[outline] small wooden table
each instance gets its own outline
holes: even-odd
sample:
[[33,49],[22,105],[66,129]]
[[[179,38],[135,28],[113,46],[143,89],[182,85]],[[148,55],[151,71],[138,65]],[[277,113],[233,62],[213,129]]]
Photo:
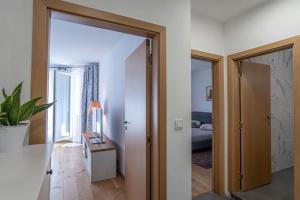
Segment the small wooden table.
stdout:
[[93,144],[90,142],[90,138],[93,137],[93,133],[84,133],[82,134],[83,142],[83,154],[85,159],[85,163],[90,175],[90,178],[91,182],[95,182],[110,179],[116,177],[116,146],[106,137],[104,137],[104,139],[105,143],[99,144]]

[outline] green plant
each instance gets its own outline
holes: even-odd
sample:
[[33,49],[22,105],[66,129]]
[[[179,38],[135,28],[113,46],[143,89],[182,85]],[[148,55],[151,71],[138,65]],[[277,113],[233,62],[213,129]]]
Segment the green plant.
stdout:
[[7,95],[6,91],[3,88],[2,93],[5,99],[4,100],[0,105],[0,126],[11,126],[20,124],[23,121],[25,121],[29,119],[34,115],[51,107],[54,103],[44,104],[37,105],[38,101],[43,97],[38,97],[27,102],[21,105],[20,101],[20,97],[22,89],[23,82],[22,82],[14,89],[11,95]]

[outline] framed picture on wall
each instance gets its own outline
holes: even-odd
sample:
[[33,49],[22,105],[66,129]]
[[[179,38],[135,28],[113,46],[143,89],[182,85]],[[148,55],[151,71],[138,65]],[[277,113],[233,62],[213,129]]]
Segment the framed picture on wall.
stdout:
[[213,95],[212,86],[207,86],[206,89],[206,100],[208,101],[212,101]]

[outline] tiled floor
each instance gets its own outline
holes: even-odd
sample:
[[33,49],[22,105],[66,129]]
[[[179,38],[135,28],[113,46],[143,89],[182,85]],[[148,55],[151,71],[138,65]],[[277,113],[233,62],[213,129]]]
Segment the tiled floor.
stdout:
[[[253,190],[245,192],[241,192],[234,194],[237,195],[240,199],[245,200],[292,200],[293,198],[293,168],[290,168],[273,174],[273,179],[271,184],[257,188]],[[204,194],[197,197],[194,197],[193,200],[229,200],[229,198],[223,197],[221,197],[211,192]]]
[[293,198],[293,168],[288,168],[290,169],[283,170],[279,172],[274,173],[272,183],[246,192],[241,192],[234,194],[237,195],[240,199],[247,200],[292,200]]

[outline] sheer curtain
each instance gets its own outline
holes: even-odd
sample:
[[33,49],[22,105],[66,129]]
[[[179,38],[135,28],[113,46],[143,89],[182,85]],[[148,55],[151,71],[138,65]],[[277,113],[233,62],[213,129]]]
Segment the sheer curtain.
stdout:
[[[53,125],[54,113],[54,106],[52,106],[48,109],[47,114],[47,142],[54,142],[53,139],[54,129]],[[54,102],[54,69],[50,68],[48,72],[48,102]]]
[[83,82],[84,68],[72,68],[71,75],[71,110],[70,108],[71,112],[70,111],[71,118],[70,122],[71,124],[70,129],[72,137],[73,142],[80,143],[81,141],[81,126],[82,114],[81,112],[82,96]]
[[89,104],[92,100],[99,101],[99,64],[97,63],[91,63],[87,65],[86,65],[84,69],[83,83],[82,94],[81,111],[82,115],[81,122],[81,132],[87,132],[92,130],[92,115],[88,115],[88,110]]

